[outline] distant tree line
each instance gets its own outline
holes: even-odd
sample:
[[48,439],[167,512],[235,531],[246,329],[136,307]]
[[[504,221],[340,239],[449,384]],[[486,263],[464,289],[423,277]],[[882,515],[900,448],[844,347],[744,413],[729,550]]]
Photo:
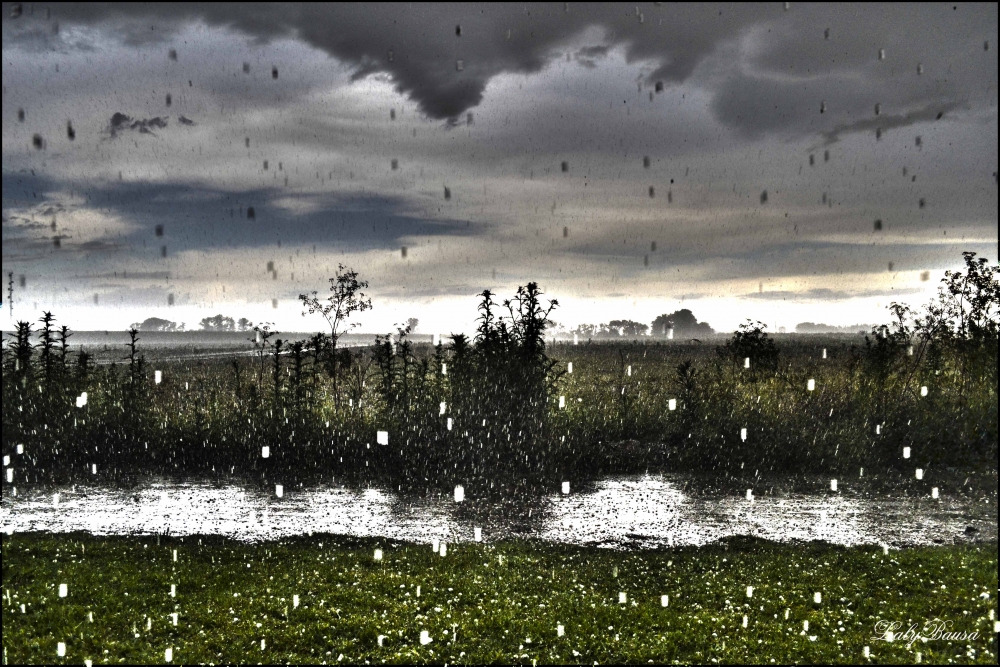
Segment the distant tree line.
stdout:
[[[254,327],[254,323],[244,317],[237,320],[225,315],[219,314],[214,316],[202,318],[199,324],[202,331],[221,331],[225,332],[240,331],[251,331]],[[141,322],[133,323],[130,328],[140,332],[186,332],[186,323],[179,323],[156,317],[150,317]]]
[[811,333],[852,333],[863,334],[871,330],[873,325],[869,324],[858,324],[843,326],[828,325],[823,323],[801,322],[796,325],[795,329],[796,333],[808,334]]
[[715,333],[713,328],[706,322],[698,322],[690,309],[682,309],[669,314],[662,314],[656,317],[651,325],[625,319],[599,324],[581,324],[568,333],[587,338],[605,339],[630,338],[645,336],[661,337],[694,338],[708,336]]

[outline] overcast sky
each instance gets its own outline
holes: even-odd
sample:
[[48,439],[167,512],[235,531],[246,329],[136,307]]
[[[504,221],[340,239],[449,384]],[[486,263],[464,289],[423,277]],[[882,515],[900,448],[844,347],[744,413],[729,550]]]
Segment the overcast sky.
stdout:
[[44,308],[75,329],[123,328],[150,315],[195,325],[214,313],[274,322],[282,330],[318,329],[321,321],[302,317],[298,293],[325,289],[339,262],[355,268],[368,283],[375,308],[361,317],[362,331],[384,333],[410,316],[420,318],[422,332],[472,330],[478,293],[487,288],[505,297],[530,280],[561,304],[552,317],[567,326],[626,318],[646,322],[684,306],[719,330],[731,330],[748,316],[790,329],[800,321],[846,324],[885,321],[890,300],[925,304],[946,269],[959,267],[964,249],[997,260],[997,4],[856,5],[780,3],[761,5],[442,5],[80,4],[4,3],[2,95],[4,329],[10,328],[5,276],[14,273],[14,319],[36,320]]

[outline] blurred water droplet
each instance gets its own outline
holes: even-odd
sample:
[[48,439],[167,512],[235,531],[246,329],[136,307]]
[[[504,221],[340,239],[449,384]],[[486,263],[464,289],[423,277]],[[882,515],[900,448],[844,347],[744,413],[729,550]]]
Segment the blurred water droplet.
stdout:
[[32,138],[32,143],[35,149],[40,150],[44,147],[44,141],[41,135],[36,133]]
[[67,120],[67,136],[70,141],[74,141],[76,137],[76,132],[71,122]]
[[760,196],[760,203],[762,204],[767,203],[768,199],[768,194],[766,190],[763,190]]
[[883,223],[881,219],[876,219],[874,222],[874,231],[881,231],[883,227]]
[[177,53],[176,49],[172,48],[168,50],[168,58],[173,61],[177,61]]
[[274,65],[272,68],[272,79],[278,79],[278,68]]

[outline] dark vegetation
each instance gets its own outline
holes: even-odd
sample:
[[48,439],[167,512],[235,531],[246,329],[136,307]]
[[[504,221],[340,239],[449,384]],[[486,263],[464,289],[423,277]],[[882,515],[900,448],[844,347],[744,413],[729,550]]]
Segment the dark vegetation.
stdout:
[[[284,342],[267,324],[253,327],[254,356],[220,361],[163,363],[160,385],[142,355],[140,334],[133,328],[125,359],[114,365],[94,366],[86,352],[69,353],[70,332],[46,312],[36,333],[23,321],[3,347],[3,454],[11,457],[15,484],[86,475],[119,475],[131,471],[239,473],[261,481],[288,474],[397,484],[491,486],[498,482],[533,485],[603,473],[665,469],[856,472],[859,466],[874,469],[940,466],[997,466],[998,268],[966,252],[966,271],[946,275],[937,299],[918,314],[893,303],[891,324],[874,327],[862,343],[813,337],[787,338],[779,348],[761,323],[746,322],[726,343],[715,347],[693,341],[546,346],[545,334],[556,301],[546,303],[538,286],[531,282],[500,303],[489,290],[480,295],[478,328],[473,339],[454,334],[447,345],[414,345],[407,326],[363,349],[337,346],[352,314],[372,307],[355,272],[341,267],[326,299],[303,294],[305,310],[322,315],[331,328],[305,341]],[[376,431],[388,431],[389,445],[376,445]],[[910,461],[901,457],[904,446],[913,449]]]

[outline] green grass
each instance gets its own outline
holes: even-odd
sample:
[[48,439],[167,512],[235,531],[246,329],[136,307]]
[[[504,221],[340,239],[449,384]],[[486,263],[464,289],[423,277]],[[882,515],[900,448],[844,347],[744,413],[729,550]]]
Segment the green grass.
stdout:
[[[526,542],[450,545],[443,559],[426,545],[324,535],[252,546],[220,538],[97,537],[81,534],[18,534],[3,537],[3,642],[5,663],[161,663],[169,646],[175,663],[464,662],[616,663],[621,662],[888,663],[923,662],[996,663],[993,621],[997,590],[997,544],[912,549],[883,553],[881,549],[779,544],[742,539],[706,547],[624,553],[607,550]],[[873,640],[877,620],[919,624],[934,618],[954,621],[954,631],[980,632],[978,638],[962,642],[930,641],[911,646]],[[421,646],[420,631],[427,630],[434,642]],[[57,641],[66,643],[66,658],[57,658]],[[69,584],[69,596],[58,598],[59,583]],[[377,547],[385,552],[382,562],[372,558]],[[670,595],[669,607],[661,607],[661,595]],[[863,659],[864,646],[870,646],[871,660]],[[619,604],[619,592],[627,593],[627,604]],[[178,613],[176,628],[168,615]]]

